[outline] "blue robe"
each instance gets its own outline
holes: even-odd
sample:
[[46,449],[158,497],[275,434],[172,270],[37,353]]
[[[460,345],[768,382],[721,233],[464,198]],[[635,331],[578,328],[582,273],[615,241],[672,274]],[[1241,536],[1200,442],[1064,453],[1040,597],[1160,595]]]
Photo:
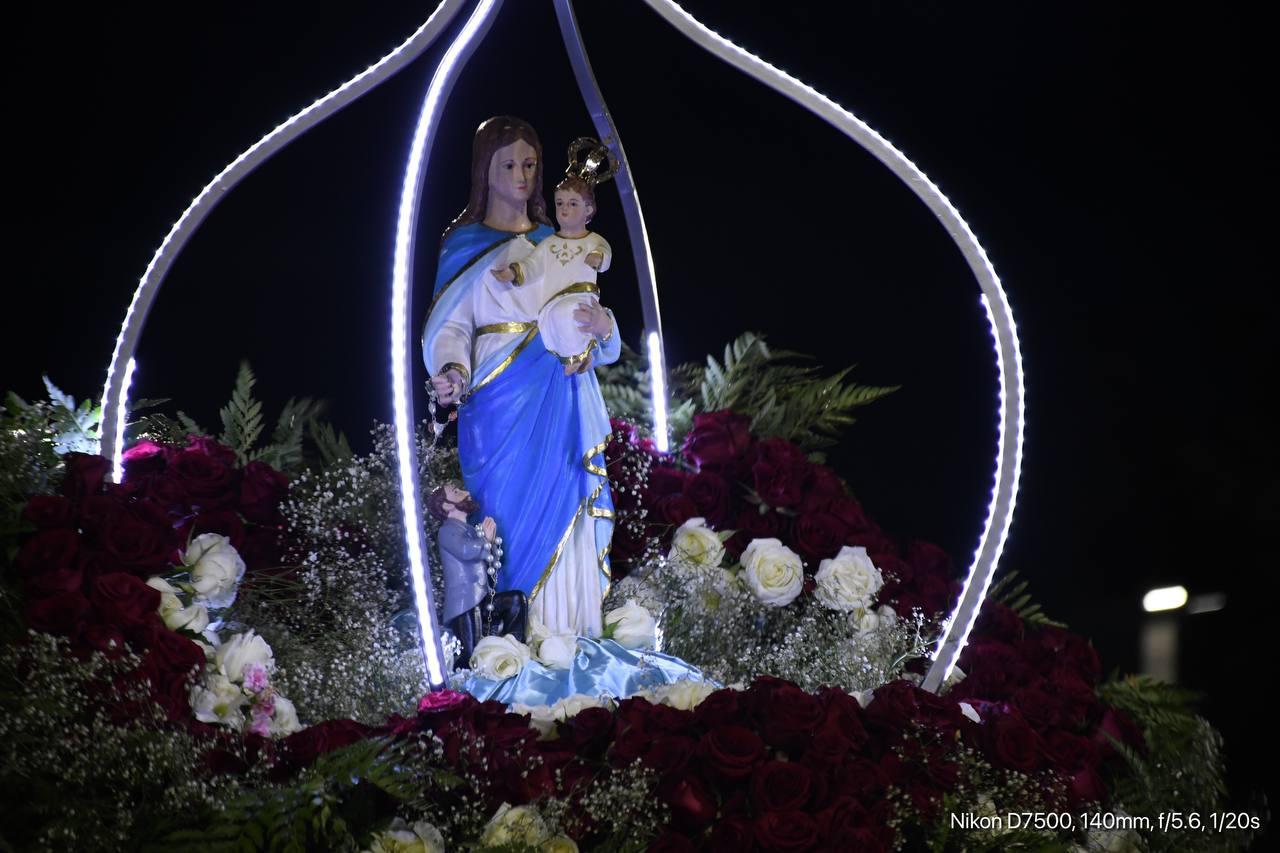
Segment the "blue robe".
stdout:
[[[464,482],[485,513],[495,518],[505,551],[497,585],[500,591],[519,589],[534,600],[579,519],[584,517],[593,525],[602,587],[607,587],[609,575],[608,545],[613,529],[613,507],[603,455],[611,427],[594,371],[565,377],[562,362],[544,347],[535,327],[477,365],[468,364],[471,392],[458,411],[458,444]],[[424,360],[432,371],[432,348],[450,316],[465,304],[508,242],[521,236],[476,223],[453,230],[444,240],[430,309],[423,336]],[[609,364],[621,353],[617,330],[596,355],[596,363]],[[526,236],[534,243],[553,233],[549,226],[539,226]]]

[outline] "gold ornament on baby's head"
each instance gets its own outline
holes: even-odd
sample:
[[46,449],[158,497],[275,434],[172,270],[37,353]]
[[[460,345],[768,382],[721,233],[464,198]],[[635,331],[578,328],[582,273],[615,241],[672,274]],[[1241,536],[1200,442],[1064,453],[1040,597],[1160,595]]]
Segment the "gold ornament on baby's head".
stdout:
[[580,179],[589,186],[593,187],[610,179],[619,171],[620,163],[610,150],[597,139],[590,137],[581,137],[569,144],[567,155],[569,162],[565,172],[567,177]]

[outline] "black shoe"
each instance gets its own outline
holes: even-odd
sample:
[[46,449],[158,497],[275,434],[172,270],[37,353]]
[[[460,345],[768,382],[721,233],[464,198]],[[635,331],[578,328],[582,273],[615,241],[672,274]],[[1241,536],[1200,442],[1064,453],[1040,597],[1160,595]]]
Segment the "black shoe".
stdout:
[[494,608],[490,632],[493,635],[511,634],[521,643],[525,643],[527,631],[527,604],[525,594],[519,590],[496,593],[493,598]]
[[448,622],[447,627],[459,639],[462,649],[455,663],[455,668],[467,668],[476,644],[483,635],[482,631],[481,612],[482,604],[456,617]]

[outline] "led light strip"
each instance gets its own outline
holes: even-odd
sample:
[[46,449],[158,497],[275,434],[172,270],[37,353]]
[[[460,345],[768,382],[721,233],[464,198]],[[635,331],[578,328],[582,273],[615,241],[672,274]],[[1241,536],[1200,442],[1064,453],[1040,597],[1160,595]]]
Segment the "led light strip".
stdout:
[[432,688],[444,685],[443,655],[428,576],[424,543],[426,539],[420,508],[417,469],[418,456],[414,439],[414,408],[409,378],[414,363],[409,350],[409,312],[413,266],[413,251],[422,187],[427,174],[426,162],[438,128],[440,114],[461,69],[501,8],[501,0],[481,0],[442,58],[429,85],[413,136],[401,194],[397,225],[392,278],[391,360],[396,446],[405,536],[427,669]]
[[[634,255],[643,317],[646,329],[657,336],[659,355],[656,364],[665,366],[661,317],[652,251],[631,167],[616,126],[606,105],[588,58],[571,0],[553,0],[562,36],[579,89],[591,115],[598,136],[619,161],[620,169],[615,177]],[[651,366],[651,397],[655,414],[661,409],[665,415],[667,403],[664,384],[665,374]],[[655,422],[659,451],[668,452],[669,438],[665,426],[659,431]]]
[[654,416],[654,429],[656,446],[659,452],[665,453],[669,452],[669,432],[666,403],[665,370],[661,340],[658,332],[652,331],[648,333],[647,345],[650,369],[652,380],[652,404]]
[[123,481],[123,446],[125,438],[128,397],[136,367],[136,359],[130,358],[126,366],[122,384],[121,403],[115,414],[116,420],[111,458],[112,466],[112,480],[118,483]]
[[957,607],[947,620],[922,686],[936,692],[952,672],[978,614],[1002,552],[1016,500],[1022,458],[1024,417],[1024,385],[1020,348],[1013,316],[999,279],[982,246],[955,207],[912,161],[864,122],[816,90],[710,30],[671,0],[644,0],[661,17],[705,50],[801,105],[849,136],[893,171],[934,213],[962,252],[978,282],[995,341],[1000,391],[1000,410],[995,482],[984,528]]
[[416,32],[374,64],[279,125],[228,165],[204,187],[171,228],[149,263],[134,292],[113,351],[102,396],[102,448],[107,452],[114,472],[123,447],[123,411],[126,401],[127,381],[123,367],[132,360],[150,308],[171,266],[195,231],[225,194],[256,168],[295,139],[388,79],[426,51],[465,4],[466,0],[444,0]]

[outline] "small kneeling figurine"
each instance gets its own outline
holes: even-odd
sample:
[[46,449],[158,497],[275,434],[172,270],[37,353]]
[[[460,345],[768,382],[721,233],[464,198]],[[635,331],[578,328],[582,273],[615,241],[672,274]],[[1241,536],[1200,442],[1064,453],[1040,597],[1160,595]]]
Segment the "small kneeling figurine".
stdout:
[[494,586],[502,552],[501,539],[496,536],[496,523],[492,517],[485,517],[482,523],[473,526],[467,523],[467,516],[481,509],[466,489],[454,483],[447,483],[434,489],[427,502],[431,514],[442,521],[438,537],[444,583],[443,623],[459,640],[462,647],[459,664],[466,667],[478,640],[485,636],[510,634],[523,643],[526,636],[526,600],[522,590],[495,592]]

